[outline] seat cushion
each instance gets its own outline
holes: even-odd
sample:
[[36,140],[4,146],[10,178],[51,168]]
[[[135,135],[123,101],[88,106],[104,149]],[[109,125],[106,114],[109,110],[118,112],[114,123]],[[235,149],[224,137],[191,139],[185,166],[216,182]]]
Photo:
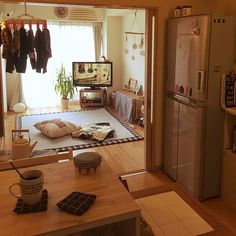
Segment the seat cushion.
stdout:
[[73,132],[80,130],[80,127],[72,123],[71,122],[55,118],[57,119],[45,120],[44,121],[35,123],[34,126],[35,128],[41,131],[41,133],[45,135],[50,138],[56,138],[64,136],[72,133]]

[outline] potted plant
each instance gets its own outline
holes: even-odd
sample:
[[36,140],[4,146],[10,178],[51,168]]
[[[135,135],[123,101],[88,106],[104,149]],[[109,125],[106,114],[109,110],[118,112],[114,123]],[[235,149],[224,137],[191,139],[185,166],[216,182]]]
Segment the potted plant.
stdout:
[[67,75],[66,74],[65,68],[63,64],[62,64],[59,70],[57,70],[57,78],[56,83],[54,88],[56,93],[60,95],[62,108],[68,108],[69,98],[70,100],[73,96],[75,92],[75,86],[74,88],[72,77]]

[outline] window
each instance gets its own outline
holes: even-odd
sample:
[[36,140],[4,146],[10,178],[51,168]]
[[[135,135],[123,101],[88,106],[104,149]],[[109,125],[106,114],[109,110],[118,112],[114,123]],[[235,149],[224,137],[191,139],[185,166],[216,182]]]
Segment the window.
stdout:
[[39,107],[47,107],[54,106],[60,104],[60,97],[55,93],[54,89],[54,85],[56,78],[56,71],[60,66],[62,62],[65,67],[67,74],[72,74],[72,61],[95,61],[95,51],[93,31],[93,24],[84,24],[48,23],[48,28],[50,32],[51,40],[52,57],[48,60],[47,69],[47,73],[36,73],[36,71],[31,69],[31,66],[28,59],[27,69],[25,74],[22,74],[22,78],[23,90],[27,106],[30,108]]

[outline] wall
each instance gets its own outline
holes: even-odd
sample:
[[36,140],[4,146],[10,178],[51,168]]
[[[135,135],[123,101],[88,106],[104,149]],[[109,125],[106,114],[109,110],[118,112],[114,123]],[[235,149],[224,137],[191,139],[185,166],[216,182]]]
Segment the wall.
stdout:
[[[122,89],[124,85],[128,82],[128,78],[131,77],[137,79],[144,87],[144,80],[145,56],[136,55],[135,61],[131,59],[131,52],[127,56],[124,52],[126,44],[125,41],[125,36],[124,32],[130,31],[131,25],[133,21],[134,17],[135,10],[129,10],[127,11],[119,9],[114,9],[112,10],[106,10],[107,16],[103,26],[103,50],[104,54],[109,60],[113,62],[113,84],[112,88],[108,88],[108,97],[113,90],[118,90]],[[137,14],[138,23],[139,23],[143,31],[145,31],[145,15],[144,11],[139,10]],[[132,31],[141,31],[136,21]],[[132,36],[129,40],[131,45],[133,40]],[[130,52],[132,51],[130,47]]]
[[223,1],[218,1],[217,10],[217,12],[222,13],[224,13],[228,15],[235,15],[236,17],[236,4],[235,0],[225,0]]
[[[135,10],[133,10],[129,15],[122,17],[122,31],[121,36],[122,42],[122,63],[123,61],[122,70],[122,86],[128,83],[129,78],[132,78],[138,80],[138,82],[144,89],[145,79],[145,55],[140,55],[141,50],[145,50],[145,35],[140,35],[126,34],[123,32],[138,32],[145,33],[145,11],[141,10],[136,12],[136,18],[134,22]],[[139,46],[143,37],[144,43],[143,48],[140,49]],[[138,47],[135,51],[132,47],[134,43],[138,43]],[[125,50],[129,50],[126,53]],[[133,58],[132,60],[132,56],[134,56]],[[131,29],[132,26],[132,31]]]
[[122,33],[121,28],[121,17],[119,16],[107,16],[106,25],[107,23],[107,30],[106,35],[107,59],[113,62],[113,86],[110,88],[108,88],[108,99],[110,95],[114,90],[120,89],[122,74],[122,68],[121,55],[122,51],[121,38],[120,38]]
[[[26,9],[28,14],[32,15],[35,17],[43,19],[52,20],[66,20],[70,21],[71,20],[82,21],[82,16],[83,18],[83,22],[86,21],[90,21],[91,16],[92,17],[94,22],[95,21],[104,21],[105,15],[105,10],[102,8],[83,8],[76,6],[68,6],[68,13],[65,18],[60,18],[56,16],[55,11],[55,6],[46,6],[48,7],[37,5],[33,5],[27,4],[27,8]],[[0,10],[2,14],[3,12],[3,18],[6,19],[17,16],[24,13],[24,6],[20,4],[14,5],[16,4],[0,4]]]

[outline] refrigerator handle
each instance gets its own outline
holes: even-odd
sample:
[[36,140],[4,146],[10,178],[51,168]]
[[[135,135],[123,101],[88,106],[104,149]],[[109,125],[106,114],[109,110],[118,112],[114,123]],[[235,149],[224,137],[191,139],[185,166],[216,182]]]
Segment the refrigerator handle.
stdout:
[[167,93],[167,96],[172,99],[176,101],[186,105],[188,106],[195,107],[193,108],[197,107],[197,104],[193,101],[180,95],[171,93]]
[[205,71],[201,70],[199,70],[198,73],[198,81],[197,90],[201,92],[204,92],[205,90],[205,75],[206,75]]

